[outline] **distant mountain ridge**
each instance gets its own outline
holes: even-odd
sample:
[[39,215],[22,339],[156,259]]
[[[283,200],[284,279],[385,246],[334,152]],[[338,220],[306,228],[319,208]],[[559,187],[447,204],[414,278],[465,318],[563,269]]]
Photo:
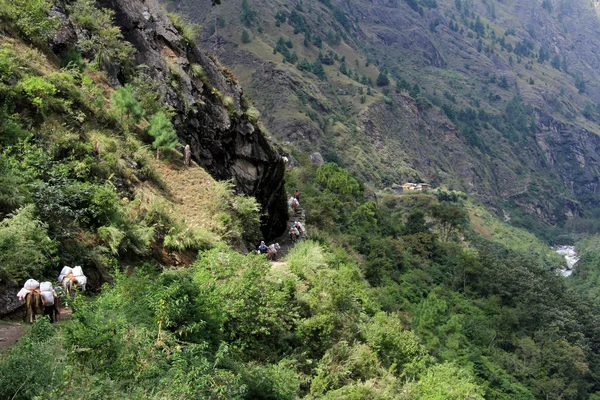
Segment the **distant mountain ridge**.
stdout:
[[[352,1],[307,0],[293,3],[275,0],[234,2],[229,0],[213,8],[209,2],[175,0],[167,2],[167,7],[204,26],[200,40],[235,72],[261,112],[267,129],[284,143],[289,142],[306,151],[322,151],[327,159],[346,166],[378,188],[418,179],[475,193],[500,214],[502,210],[522,216],[514,221],[525,225],[542,222],[560,226],[568,220],[593,214],[598,207],[600,92],[600,26],[598,1],[445,1],[426,0]],[[323,67],[324,75],[312,72],[315,62]]]

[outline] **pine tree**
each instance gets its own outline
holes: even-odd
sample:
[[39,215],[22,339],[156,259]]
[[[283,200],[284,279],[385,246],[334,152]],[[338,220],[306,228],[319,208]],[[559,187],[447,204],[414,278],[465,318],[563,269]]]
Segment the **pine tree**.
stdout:
[[147,133],[155,139],[152,145],[157,151],[157,159],[159,158],[160,150],[164,150],[173,149],[179,142],[173,126],[170,120],[164,112],[159,112],[150,117],[150,127]]
[[318,58],[312,65],[312,72],[322,80],[326,80],[327,78],[325,71],[321,62]]
[[388,86],[390,82],[386,72],[382,70],[381,70],[376,80],[376,84],[379,86]]
[[241,39],[242,43],[246,44],[251,42],[251,39],[249,34],[247,30],[243,30],[242,32]]
[[137,100],[133,92],[133,87],[129,84],[116,88],[111,98],[112,102],[112,107],[119,117],[122,123],[124,122],[129,123],[137,123],[144,115],[143,105]]

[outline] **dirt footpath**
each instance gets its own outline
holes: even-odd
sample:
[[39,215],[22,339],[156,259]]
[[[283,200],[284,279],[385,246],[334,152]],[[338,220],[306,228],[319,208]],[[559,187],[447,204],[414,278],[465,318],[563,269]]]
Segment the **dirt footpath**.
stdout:
[[[26,328],[27,324],[23,322],[17,321],[0,321],[0,352],[16,343],[25,333]],[[71,309],[65,308],[61,308],[60,311],[59,323],[69,318],[72,313]]]
[[12,322],[0,322],[0,351],[13,345],[24,333],[24,325],[20,323]]

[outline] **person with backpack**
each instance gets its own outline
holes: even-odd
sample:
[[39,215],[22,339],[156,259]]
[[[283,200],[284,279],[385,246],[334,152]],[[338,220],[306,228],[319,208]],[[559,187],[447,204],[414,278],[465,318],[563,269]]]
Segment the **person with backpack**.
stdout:
[[267,253],[268,249],[268,248],[263,240],[260,244],[258,248],[258,249],[261,254],[263,254]]
[[191,162],[191,149],[189,144],[186,144],[185,148],[184,149],[184,165],[187,167],[189,167]]

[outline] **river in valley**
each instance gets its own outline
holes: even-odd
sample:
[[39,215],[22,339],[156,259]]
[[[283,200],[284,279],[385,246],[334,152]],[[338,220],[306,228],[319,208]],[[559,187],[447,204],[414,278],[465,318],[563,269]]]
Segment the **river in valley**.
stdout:
[[568,277],[572,274],[574,267],[579,260],[580,259],[575,250],[575,246],[555,246],[553,249],[559,254],[565,257],[567,265],[567,267],[559,271],[562,276]]

